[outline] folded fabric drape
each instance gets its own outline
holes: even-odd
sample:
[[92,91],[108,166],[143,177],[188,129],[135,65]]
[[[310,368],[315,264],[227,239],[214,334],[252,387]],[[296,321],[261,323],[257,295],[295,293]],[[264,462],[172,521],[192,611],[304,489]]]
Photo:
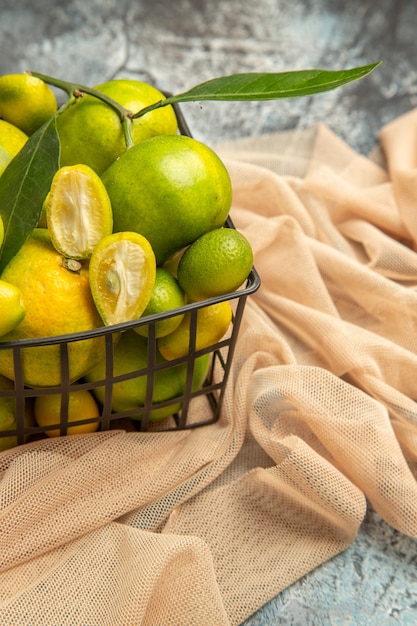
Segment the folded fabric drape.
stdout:
[[368,502],[389,525],[412,538],[417,535],[417,111],[412,111],[382,128],[380,146],[369,158],[357,153],[322,124],[308,129],[240,140],[216,146],[229,170],[233,186],[232,220],[251,242],[262,283],[258,292],[250,296],[244,315],[221,419],[215,424],[188,431],[141,433],[120,430],[34,442],[0,454],[0,624],[191,625],[237,625],[285,587],[351,545],[363,520]]

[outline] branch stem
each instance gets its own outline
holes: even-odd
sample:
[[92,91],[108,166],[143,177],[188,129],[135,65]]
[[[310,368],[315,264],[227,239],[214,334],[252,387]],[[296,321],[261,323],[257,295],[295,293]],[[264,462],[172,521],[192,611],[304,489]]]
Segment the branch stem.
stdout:
[[[133,140],[131,134],[131,121],[133,117],[133,112],[127,109],[108,96],[93,88],[77,83],[69,82],[32,71],[29,74],[42,80],[48,84],[56,87],[66,92],[69,98],[68,106],[84,95],[87,94],[96,98],[107,104],[118,116],[122,125],[123,133],[125,138],[127,149],[133,145]],[[66,109],[63,107],[61,111]]]

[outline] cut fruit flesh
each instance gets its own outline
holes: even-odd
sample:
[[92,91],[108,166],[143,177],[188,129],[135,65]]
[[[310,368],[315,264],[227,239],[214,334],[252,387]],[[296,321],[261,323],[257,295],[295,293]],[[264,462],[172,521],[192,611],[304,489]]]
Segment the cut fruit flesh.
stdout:
[[155,255],[150,244],[144,237],[137,233],[123,232],[110,235],[102,239],[95,249],[91,258],[89,272],[91,289],[96,306],[105,324],[111,325],[136,319],[143,313],[150,299],[155,281],[156,269]]
[[90,168],[84,165],[60,167],[53,180],[50,191],[45,201],[45,207],[48,227],[54,247],[67,258],[82,259],[90,258],[94,248],[103,237],[111,234],[113,226],[112,209],[106,190],[99,176]]

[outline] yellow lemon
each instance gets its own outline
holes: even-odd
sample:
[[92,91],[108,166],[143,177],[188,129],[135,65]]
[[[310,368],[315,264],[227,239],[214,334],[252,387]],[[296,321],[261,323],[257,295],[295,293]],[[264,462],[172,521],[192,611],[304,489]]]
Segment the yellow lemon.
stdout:
[[43,205],[46,212],[46,221],[53,245],[63,256],[75,259],[85,259],[90,258],[94,248],[101,239],[107,235],[111,234],[113,222],[111,205],[105,187],[100,178],[91,168],[82,164],[71,166],[61,167],[56,173],[52,181],[51,188]]
[[0,248],[1,248],[4,238],[4,224],[2,219],[0,215]]
[[[37,424],[42,427],[58,426],[54,429],[46,429],[45,434],[50,437],[59,437],[61,432],[60,430],[61,394],[51,394],[36,397],[34,403],[34,413]],[[74,391],[69,393],[68,402],[68,424],[83,420],[89,420],[100,416],[99,408],[96,401],[91,393],[87,390]],[[100,422],[97,420],[82,424],[68,426],[66,434],[71,435],[90,433],[97,431]]]
[[177,271],[178,280],[181,287],[192,301],[198,301],[233,292],[247,279],[253,264],[253,255],[251,245],[243,234],[232,228],[220,228],[204,234],[187,248],[180,260]]
[[[5,268],[1,278],[20,289],[26,309],[26,315],[20,324],[13,330],[2,337],[3,341],[56,336],[90,330],[103,325],[91,295],[89,281],[88,268],[73,260],[74,271],[69,269],[65,259],[53,248],[47,229],[36,229],[33,233]],[[25,383],[29,386],[50,386],[59,385],[61,378],[60,365],[61,361],[59,345],[28,347],[23,349],[23,366]],[[70,376],[73,381],[83,376],[96,362],[104,357],[104,341],[102,337],[98,337],[68,343]],[[0,372],[12,380],[14,377],[13,353],[11,349],[0,350]]]
[[89,270],[91,290],[96,305],[104,324],[109,325],[130,321],[139,317],[146,307],[150,299],[155,281],[156,269],[155,257],[151,246],[147,240],[138,233],[124,232],[109,235],[101,240],[94,250],[90,260]]
[[56,112],[57,108],[57,102],[54,93],[46,83],[39,79],[27,73],[20,74],[8,74],[0,77],[0,117],[16,126],[29,136],[34,132]]
[[[163,313],[179,308],[185,304],[185,299],[184,294],[177,281],[167,269],[163,268],[157,268],[154,287],[148,304],[141,317]],[[162,337],[174,331],[181,322],[183,318],[183,314],[170,316],[156,322],[155,327],[156,337]],[[148,325],[144,325],[135,328],[136,332],[143,336],[148,337]]]
[[[196,330],[196,340],[195,344],[196,350],[201,350],[215,344],[223,338],[227,331],[232,320],[232,310],[229,301],[224,301],[203,307],[197,311]],[[165,359],[172,360],[187,355],[189,352],[191,332],[191,313],[187,312],[178,328],[168,335],[158,339],[158,347],[160,352]]]
[[[137,410],[131,418],[140,420],[142,416],[140,409],[144,407],[147,390],[147,375],[142,371],[148,367],[148,346],[147,339],[128,329],[122,336],[114,351],[114,376],[121,376],[141,371],[142,373],[113,384],[112,403],[112,410],[116,412],[133,411]],[[155,371],[152,401],[154,404],[177,398],[184,393],[187,373],[186,364],[180,364]],[[208,354],[195,360],[192,389],[196,390],[201,387],[207,375],[210,359]],[[150,420],[159,420],[167,417],[179,411],[181,407],[181,402],[174,402],[165,406],[151,410]],[[105,363],[101,362],[86,375],[86,380],[90,382],[104,380],[106,375]],[[101,404],[104,399],[104,387],[96,387],[93,392]],[[156,361],[158,365],[166,363],[165,359],[157,352]]]
[[[2,431],[15,430],[17,426],[15,401],[14,397],[10,397],[0,396],[0,452],[11,448],[17,446],[17,435],[6,435],[2,436]],[[25,403],[24,416],[24,425],[27,428],[35,424],[34,420],[33,407],[31,402],[27,400]],[[0,390],[13,390],[14,384],[10,379],[0,375]],[[28,435],[25,438],[27,441]]]
[[0,177],[3,172],[9,163],[24,146],[28,138],[26,134],[14,125],[4,120],[0,119]]
[[165,135],[152,138],[135,145],[128,150],[103,173],[102,178],[106,186],[113,209],[114,231],[135,231],[146,237],[153,247],[158,265],[162,265],[170,256],[192,242],[204,233],[223,225],[230,209],[232,195],[230,178],[225,166],[215,152],[201,142],[186,136]]
[[[68,165],[83,163],[87,164],[100,174],[127,149],[121,123],[118,114],[105,103],[89,94],[79,98],[58,117],[58,128],[61,144],[61,165]],[[148,83],[130,79],[115,79],[95,86],[95,89],[116,101],[134,114],[140,110],[165,98],[160,91]],[[166,106],[133,120],[131,126],[132,142],[138,143],[150,137],[161,134],[175,134],[179,131],[175,113],[171,106]]]
[[22,292],[19,288],[4,280],[0,279],[0,337],[8,333],[19,325],[25,316],[26,311],[22,296]]

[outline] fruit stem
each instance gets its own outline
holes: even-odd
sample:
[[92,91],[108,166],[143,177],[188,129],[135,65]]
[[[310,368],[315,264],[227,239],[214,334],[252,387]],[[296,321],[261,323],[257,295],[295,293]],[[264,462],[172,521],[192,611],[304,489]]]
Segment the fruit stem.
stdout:
[[127,116],[122,122],[122,127],[124,135],[126,146],[127,150],[128,149],[134,145],[134,144],[131,132],[131,128],[132,120],[131,116]]
[[171,100],[168,98],[164,99],[157,102],[147,106],[141,109],[133,115],[132,114],[132,119],[135,119],[141,117],[146,114],[152,111],[167,105],[171,103]]
[[[133,118],[133,113],[111,98],[95,89],[81,84],[69,82],[46,75],[37,72],[29,71],[28,73],[50,85],[54,86],[66,92],[70,100],[71,105],[76,99],[82,97],[86,94],[90,95],[100,100],[105,103],[116,112],[121,122],[127,148],[133,146],[133,140],[131,134],[131,121]],[[61,112],[67,107],[63,107]]]

